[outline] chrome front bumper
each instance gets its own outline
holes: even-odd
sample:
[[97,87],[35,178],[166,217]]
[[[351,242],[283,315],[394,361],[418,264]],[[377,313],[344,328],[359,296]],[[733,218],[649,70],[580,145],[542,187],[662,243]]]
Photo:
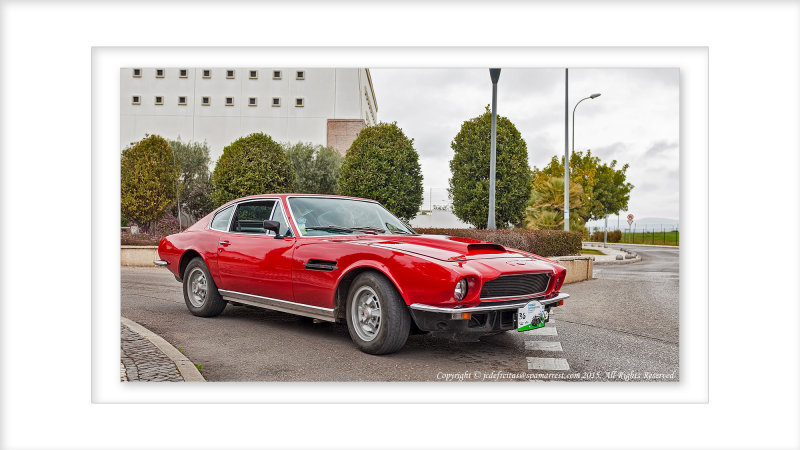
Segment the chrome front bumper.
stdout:
[[168,262],[163,260],[153,260],[154,264],[158,266],[167,266],[168,264]]
[[429,312],[446,313],[486,312],[491,311],[516,309],[525,305],[534,300],[546,306],[556,303],[569,297],[569,294],[564,293],[560,293],[554,297],[544,299],[536,298],[532,298],[511,302],[497,302],[503,304],[490,304],[473,307],[463,307],[465,308],[454,307],[450,308],[446,307],[440,307],[417,303],[409,305],[409,308],[416,310]]

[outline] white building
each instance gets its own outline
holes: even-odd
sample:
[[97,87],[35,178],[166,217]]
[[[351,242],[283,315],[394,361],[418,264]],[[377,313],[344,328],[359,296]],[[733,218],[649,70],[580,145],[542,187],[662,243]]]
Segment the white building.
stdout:
[[219,158],[225,146],[237,139],[255,132],[263,132],[277,141],[294,143],[300,141],[330,146],[344,154],[361,129],[377,123],[377,105],[368,68],[329,69],[325,68],[207,68],[121,68],[120,96],[121,112],[120,144],[122,149],[149,134],[156,134],[168,139],[207,142],[210,149],[212,164]]

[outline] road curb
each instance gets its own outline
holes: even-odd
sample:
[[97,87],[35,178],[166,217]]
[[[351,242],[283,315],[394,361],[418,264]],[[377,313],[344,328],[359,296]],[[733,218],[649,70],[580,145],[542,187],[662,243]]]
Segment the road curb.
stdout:
[[191,382],[206,382],[206,381],[195,365],[182,353],[160,336],[134,321],[121,316],[120,319],[122,324],[146,339],[154,345],[175,364],[184,381]]
[[[641,256],[637,254],[634,258],[628,259],[619,260],[601,261],[597,261],[595,258],[594,265],[603,265],[614,265],[629,264],[636,263],[641,261]],[[626,257],[632,253],[634,253],[621,248],[617,248],[619,249],[614,249],[626,253]],[[591,248],[596,246],[585,246]]]
[[593,265],[613,265],[630,264],[634,263],[639,262],[641,261],[641,257],[637,255],[635,258],[631,259],[622,260],[618,260],[602,262],[595,261]]

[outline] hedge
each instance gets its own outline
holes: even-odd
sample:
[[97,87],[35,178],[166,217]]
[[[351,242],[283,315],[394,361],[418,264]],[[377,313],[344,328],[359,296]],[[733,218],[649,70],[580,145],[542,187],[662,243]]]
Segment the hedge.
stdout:
[[545,257],[575,255],[579,254],[582,246],[582,233],[577,231],[549,230],[530,230],[517,228],[500,230],[449,228],[415,228],[415,231],[421,234],[430,234],[454,236],[481,240],[496,243],[511,248],[517,249]]
[[[616,243],[620,242],[622,238],[622,234],[620,230],[607,231],[607,241],[610,243]],[[590,239],[591,241],[600,242],[604,242],[604,231],[595,231],[591,234]]]

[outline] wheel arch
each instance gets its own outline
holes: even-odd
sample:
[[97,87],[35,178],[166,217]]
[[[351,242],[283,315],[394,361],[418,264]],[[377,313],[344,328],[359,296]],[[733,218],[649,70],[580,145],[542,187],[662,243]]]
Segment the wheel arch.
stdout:
[[393,277],[388,272],[385,267],[380,267],[373,265],[359,265],[361,266],[348,268],[340,278],[334,292],[334,316],[337,320],[346,318],[346,305],[348,292],[353,281],[360,275],[364,273],[370,272],[378,274],[387,279],[397,291],[405,303],[405,296],[403,291]]
[[193,249],[189,249],[184,251],[180,258],[179,262],[178,271],[178,277],[182,282],[185,272],[186,268],[191,260],[195,258],[195,257],[199,257],[205,262],[201,254],[197,251]]

